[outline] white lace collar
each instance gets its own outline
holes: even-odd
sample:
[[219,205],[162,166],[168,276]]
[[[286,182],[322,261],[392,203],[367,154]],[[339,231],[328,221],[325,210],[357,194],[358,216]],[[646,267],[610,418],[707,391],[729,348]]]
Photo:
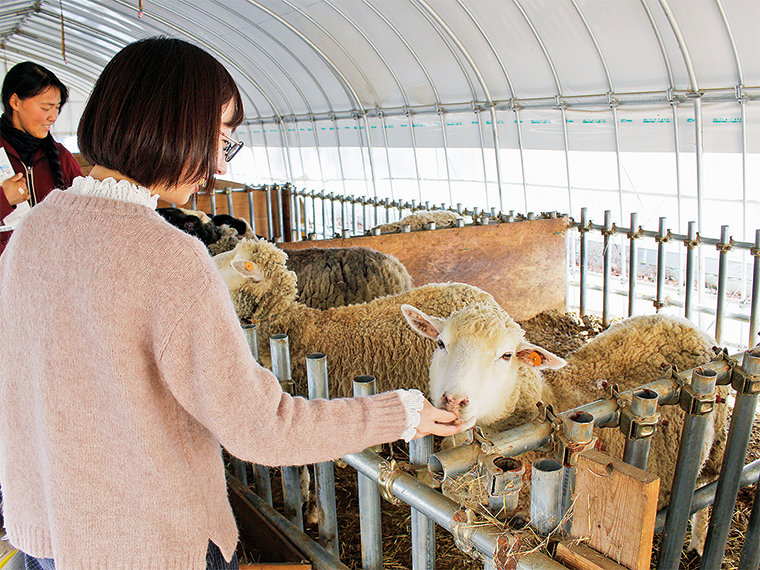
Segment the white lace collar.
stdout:
[[133,184],[125,180],[116,181],[114,178],[109,177],[101,181],[86,175],[86,177],[76,177],[67,192],[85,196],[91,196],[105,198],[143,205],[152,209],[156,209],[158,201],[158,195],[152,196],[150,190],[144,187]]

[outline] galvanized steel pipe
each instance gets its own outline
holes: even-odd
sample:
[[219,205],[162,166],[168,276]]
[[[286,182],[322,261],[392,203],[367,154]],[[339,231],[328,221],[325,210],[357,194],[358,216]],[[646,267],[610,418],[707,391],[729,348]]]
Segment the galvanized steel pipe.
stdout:
[[[281,471],[284,507],[285,516],[295,525],[303,531],[302,500],[300,479],[301,477],[300,467],[288,466],[282,466]],[[277,334],[270,337],[270,351],[272,363],[272,372],[279,381],[283,391],[294,394],[294,384],[292,380],[289,350],[288,336],[284,334]]]
[[754,257],[752,290],[748,346],[752,347],[757,344],[757,337],[760,320],[760,229],[757,229],[755,236],[755,246],[751,252]]
[[273,240],[275,237],[272,204],[271,185],[266,185],[264,186],[266,201],[267,222],[268,232],[268,237]]
[[[332,460],[315,464],[316,491],[317,507],[319,515],[319,529],[320,543],[330,552],[336,556],[340,555],[339,545],[335,488],[334,465]],[[321,353],[313,353],[307,356],[307,375],[309,399],[329,399],[327,364],[327,356]]]
[[[411,475],[398,469],[393,472],[389,490],[402,501],[421,512],[452,533],[459,548],[473,554],[479,551],[485,560],[493,560],[497,558],[504,568],[509,563],[515,563],[512,567],[518,570],[567,570],[563,566],[544,555],[538,552],[522,555],[516,554],[513,560],[508,553],[515,540],[513,536],[493,525],[484,522],[468,523],[465,514],[457,503],[421,482]],[[348,455],[343,458],[347,463],[374,481],[378,480],[382,472],[386,470],[388,463],[385,459],[368,450],[359,453]]]
[[[635,438],[626,437],[623,457],[623,461],[640,469],[646,470],[651,443],[655,428],[651,427],[651,433],[643,434],[633,434]],[[635,419],[655,418],[657,411],[658,396],[656,392],[649,390],[633,390],[631,405],[631,412]]]
[[[362,551],[362,570],[383,570],[382,542],[381,507],[381,499],[376,480],[357,470],[360,522],[361,545]],[[376,378],[366,375],[355,378],[353,382],[353,396],[369,396],[376,393]]]
[[609,326],[610,320],[610,308],[611,269],[612,249],[612,223],[611,218],[612,214],[610,210],[604,211],[604,218],[603,241],[604,245],[603,250],[603,299],[602,322],[604,327]]
[[664,307],[664,285],[666,262],[666,258],[665,243],[667,238],[666,217],[659,217],[659,232],[657,238],[657,269],[656,292],[656,299],[654,305],[657,313]]
[[[701,452],[709,420],[709,413],[700,414],[691,409],[693,416],[688,409],[685,418],[672,487],[670,507],[666,519],[658,562],[657,570],[670,570],[678,567],[684,541],[690,508],[701,463]],[[691,394],[696,398],[706,397],[714,392],[717,375],[714,371],[697,368],[692,372]],[[681,398],[682,403],[686,401],[685,396],[690,392],[684,392]]]
[[638,245],[637,240],[640,236],[638,232],[638,214],[634,212],[630,214],[630,231],[628,235],[629,239],[629,277],[628,300],[628,317],[633,316],[635,312],[637,276],[638,260]]
[[338,558],[326,550],[295,526],[282,515],[272,507],[270,503],[265,502],[262,498],[237,484],[228,477],[228,482],[236,487],[252,506],[281,532],[298,550],[304,554],[313,565],[316,570],[350,570]]
[[255,210],[254,201],[253,188],[249,186],[246,189],[248,201],[249,213],[249,222],[253,233],[256,234],[256,227]]
[[532,464],[531,477],[530,521],[540,535],[545,536],[554,531],[562,517],[562,489],[563,469],[561,464],[553,459],[542,459]]
[[726,299],[727,273],[727,254],[730,247],[729,226],[723,225],[721,228],[721,242],[716,246],[719,252],[718,272],[717,295],[715,330],[715,338],[718,344],[722,344],[724,314]]
[[694,290],[696,282],[695,278],[696,274],[695,260],[696,254],[695,249],[697,246],[697,234],[695,222],[688,222],[688,234],[686,244],[687,250],[685,284],[684,317],[691,320],[694,298]]
[[[695,491],[690,510],[690,515],[713,504],[715,498],[718,481],[716,480],[701,487]],[[748,464],[744,465],[741,475],[740,484],[741,488],[752,485],[757,482],[760,475],[760,458]],[[661,532],[664,526],[669,506],[665,506],[657,512],[655,523],[655,533]]]
[[[737,380],[734,386],[737,392],[735,405],[732,413],[728,437],[725,446],[725,452],[717,485],[715,500],[700,569],[720,568],[731,524],[732,516],[739,488],[742,471],[749,443],[758,400],[757,382],[745,382],[741,374],[737,374]],[[742,364],[743,372],[753,377],[760,375],[760,347],[754,350],[745,352]]]
[[581,223],[578,229],[580,234],[579,239],[579,278],[580,282],[579,289],[579,312],[581,316],[586,316],[587,288],[587,235],[588,229],[587,208],[581,208]]
[[[435,525],[433,521],[417,510],[412,507],[411,512],[412,558],[412,570],[435,570]],[[434,442],[432,434],[409,442],[410,462],[414,465],[426,465],[429,457],[433,453]]]

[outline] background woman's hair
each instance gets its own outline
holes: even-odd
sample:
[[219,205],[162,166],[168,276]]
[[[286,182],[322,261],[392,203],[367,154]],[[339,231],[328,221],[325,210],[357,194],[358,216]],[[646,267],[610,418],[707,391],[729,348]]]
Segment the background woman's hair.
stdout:
[[243,121],[242,98],[229,72],[212,56],[200,48],[182,40],[155,36],[124,47],[106,66],[95,85],[79,122],[78,133],[80,151],[89,162],[117,171],[146,187],[161,186],[172,187],[182,183],[198,182],[205,179],[208,187],[212,186],[216,170],[222,107],[230,101],[234,103],[234,113],[228,126],[235,128]]
[[[14,94],[22,100],[37,96],[51,87],[57,88],[61,95],[61,109],[67,101],[69,96],[69,90],[51,71],[40,65],[29,61],[14,65],[6,74],[2,86],[2,103],[5,116],[12,121],[12,109],[10,105],[10,98]],[[48,133],[41,146],[52,172],[56,188],[64,188],[64,184],[58,148],[52,135]]]

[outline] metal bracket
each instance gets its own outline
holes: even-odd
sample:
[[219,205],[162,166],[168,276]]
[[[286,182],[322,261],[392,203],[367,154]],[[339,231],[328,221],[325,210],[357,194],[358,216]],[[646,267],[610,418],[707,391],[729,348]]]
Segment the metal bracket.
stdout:
[[692,416],[701,416],[709,414],[713,411],[716,401],[715,393],[707,395],[701,395],[694,392],[690,385],[682,386],[679,403],[680,407],[688,414]]
[[688,249],[692,249],[701,245],[701,238],[699,234],[697,232],[696,239],[692,240],[687,239],[683,241],[684,244]]
[[642,226],[639,226],[637,230],[634,232],[628,232],[626,236],[630,239],[638,239],[642,238]]
[[731,237],[728,244],[726,244],[720,243],[716,244],[716,250],[723,253],[726,253],[733,250],[734,248],[734,241],[732,237]]
[[595,435],[590,441],[581,443],[571,441],[564,433],[558,432],[555,436],[555,456],[562,465],[569,466],[573,466],[577,463],[578,455],[584,451],[595,448],[598,439]]
[[672,235],[670,229],[668,229],[665,236],[656,235],[654,239],[656,243],[668,243],[672,240]]
[[603,236],[607,237],[615,235],[617,232],[617,228],[615,224],[613,223],[611,228],[607,229],[608,228],[603,228],[599,231]]
[[753,395],[760,393],[760,376],[748,374],[744,369],[737,365],[732,371],[731,378],[731,384],[738,394]]
[[451,531],[455,544],[459,550],[466,554],[475,560],[479,560],[481,556],[479,552],[473,544],[472,537],[476,527],[475,522],[469,519],[474,518],[474,514],[469,508],[465,511],[461,510],[454,513]]
[[377,479],[378,488],[380,493],[383,498],[393,505],[397,505],[401,504],[401,500],[396,497],[391,490],[394,482],[404,471],[396,460],[392,460],[382,462],[379,467],[379,471]]
[[620,430],[627,439],[636,440],[648,438],[653,436],[660,419],[659,412],[652,416],[638,416],[633,413],[629,404],[620,411]]

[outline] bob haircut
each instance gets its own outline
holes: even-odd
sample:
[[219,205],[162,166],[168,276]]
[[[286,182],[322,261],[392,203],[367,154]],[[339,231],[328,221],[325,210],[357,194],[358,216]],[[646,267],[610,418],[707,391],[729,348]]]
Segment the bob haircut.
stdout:
[[52,86],[59,90],[61,99],[60,108],[67,102],[69,95],[69,90],[50,70],[34,62],[26,61],[15,65],[6,73],[2,86],[2,102],[5,116],[11,119],[12,109],[10,105],[10,98],[15,93],[19,99],[24,100],[39,95]]
[[114,56],[98,78],[81,117],[78,128],[79,150],[90,163],[117,171],[146,187],[171,188],[180,184],[205,182],[205,189],[212,187],[216,173],[222,111],[222,107],[233,101],[234,110],[228,126],[234,129],[241,124],[243,117],[242,101],[238,88],[228,71],[212,56],[200,48],[182,40],[163,37],[153,37],[129,44]]

